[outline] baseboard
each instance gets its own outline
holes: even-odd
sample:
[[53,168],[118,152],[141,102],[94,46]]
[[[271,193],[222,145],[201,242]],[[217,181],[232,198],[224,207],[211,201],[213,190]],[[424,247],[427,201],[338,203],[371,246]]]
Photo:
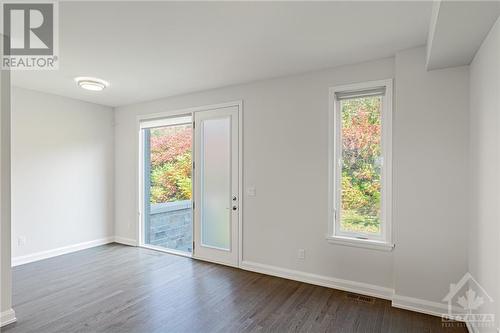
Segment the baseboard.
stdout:
[[[466,326],[469,332],[470,333],[480,333],[481,331],[482,330],[473,323],[471,322],[466,322]],[[495,328],[497,329],[493,329],[495,332],[500,333],[500,327]],[[490,330],[486,332],[493,332],[490,328]]]
[[2,327],[12,323],[16,322],[16,319],[15,312],[12,308],[8,310],[0,313],[0,327]]
[[[412,311],[440,317],[448,313],[448,308],[446,304],[411,297],[403,296],[395,294],[393,295],[392,304],[393,307],[404,309]],[[460,311],[457,307],[454,311]]]
[[[448,311],[446,304],[419,299],[395,294],[393,289],[376,285],[354,281],[341,279],[310,273],[269,265],[244,260],[241,263],[240,268],[245,270],[312,284],[344,291],[356,293],[388,300],[392,300],[392,306],[398,308],[440,317]],[[68,246],[46,251],[36,253],[29,255],[12,258],[12,266],[17,266],[61,255],[86,249],[114,242],[131,246],[137,246],[136,240],[124,237],[114,236]],[[14,311],[12,309],[0,314],[0,321],[1,325],[6,325],[16,320]],[[471,333],[480,332],[471,323],[467,323],[467,327]]]
[[45,251],[43,251],[24,256],[20,256],[12,258],[12,267],[17,266],[37,261],[54,257],[61,255],[70,253],[106,244],[114,242],[126,245],[133,246],[137,246],[136,240],[117,236],[113,236],[86,242],[80,243]]
[[114,237],[114,242],[126,245],[133,246],[137,246],[137,240],[128,238],[117,236]]
[[[241,264],[240,268],[251,271],[312,284],[326,287],[365,295],[384,299],[392,301],[392,306],[398,308],[440,317],[449,311],[446,304],[408,297],[394,294],[394,290],[390,288],[354,281],[340,279],[294,270],[253,262],[244,260]],[[470,332],[476,332],[471,329]]]
[[393,289],[370,284],[334,278],[305,272],[272,266],[249,261],[243,261],[240,266],[240,268],[251,271],[298,281],[335,289],[362,294],[365,295],[384,299],[391,300],[394,292]]
[[478,328],[472,323],[468,322],[466,322],[466,326],[469,332],[470,333],[478,333],[480,332]]
[[12,258],[12,266],[17,266],[37,261],[54,257],[61,255],[70,253],[106,244],[111,243],[115,241],[115,237],[108,237],[99,239],[67,246],[45,251],[43,251],[24,256],[20,256]]

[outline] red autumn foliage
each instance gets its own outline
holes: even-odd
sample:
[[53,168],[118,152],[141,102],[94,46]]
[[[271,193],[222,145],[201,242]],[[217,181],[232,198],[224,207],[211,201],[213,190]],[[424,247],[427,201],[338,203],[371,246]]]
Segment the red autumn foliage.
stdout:
[[347,126],[343,126],[342,130],[344,154],[352,158],[358,158],[369,159],[379,155],[380,149],[381,128],[379,124],[375,123],[371,120],[371,116],[369,112],[363,109],[359,109],[356,115],[351,118],[351,123]]
[[182,128],[170,132],[160,136],[151,137],[151,162],[153,167],[172,162],[178,157],[190,150],[192,137],[191,130],[190,128]]

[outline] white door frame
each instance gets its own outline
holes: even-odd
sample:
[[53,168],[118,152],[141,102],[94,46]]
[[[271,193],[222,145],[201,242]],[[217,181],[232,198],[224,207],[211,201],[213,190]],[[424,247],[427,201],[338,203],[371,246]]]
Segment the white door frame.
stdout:
[[[243,255],[242,251],[243,227],[243,208],[244,204],[243,191],[243,100],[238,100],[229,102],[174,110],[151,114],[137,116],[136,125],[136,130],[137,136],[136,147],[138,147],[137,180],[137,194],[136,201],[137,205],[136,234],[136,246],[146,247],[174,254],[187,255],[177,252],[155,247],[145,246],[143,240],[143,225],[142,212],[144,211],[143,166],[143,144],[141,128],[141,122],[164,118],[186,115],[190,115],[194,122],[194,113],[229,107],[238,107],[238,193],[239,203],[238,208],[239,212],[238,217],[238,243],[237,250],[238,263],[237,267],[241,267]],[[194,214],[193,216],[193,240],[194,238]],[[193,136],[193,157],[194,155],[194,134]],[[193,180],[193,198],[195,189]]]

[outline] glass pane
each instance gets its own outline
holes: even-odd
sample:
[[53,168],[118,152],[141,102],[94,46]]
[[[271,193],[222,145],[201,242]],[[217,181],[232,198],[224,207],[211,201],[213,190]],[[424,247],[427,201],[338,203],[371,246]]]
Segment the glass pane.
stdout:
[[230,118],[223,118],[221,119],[211,119],[202,121],[201,136],[201,197],[202,201],[201,218],[201,245],[218,248],[226,250],[230,250],[230,140]]
[[146,209],[145,220],[145,244],[163,247],[168,249],[187,252],[191,252],[193,239],[192,206],[192,174],[192,127],[191,123],[183,125],[173,125],[144,130],[145,176],[145,205]]
[[346,232],[356,232],[374,234],[380,234],[381,192],[381,96],[357,98],[341,101],[342,143],[342,164],[341,183],[342,193],[340,230]]

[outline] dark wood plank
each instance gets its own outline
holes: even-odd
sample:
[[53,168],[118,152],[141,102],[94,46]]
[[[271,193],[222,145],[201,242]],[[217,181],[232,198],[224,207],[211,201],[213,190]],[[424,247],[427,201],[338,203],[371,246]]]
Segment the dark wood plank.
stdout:
[[13,299],[18,322],[1,329],[7,333],[40,332],[238,332],[399,332],[468,332],[464,327],[443,328],[439,318],[394,308],[387,300],[376,299],[372,302],[364,302],[350,298],[346,292],[269,276],[149,250],[115,244],[110,244],[13,268]]

